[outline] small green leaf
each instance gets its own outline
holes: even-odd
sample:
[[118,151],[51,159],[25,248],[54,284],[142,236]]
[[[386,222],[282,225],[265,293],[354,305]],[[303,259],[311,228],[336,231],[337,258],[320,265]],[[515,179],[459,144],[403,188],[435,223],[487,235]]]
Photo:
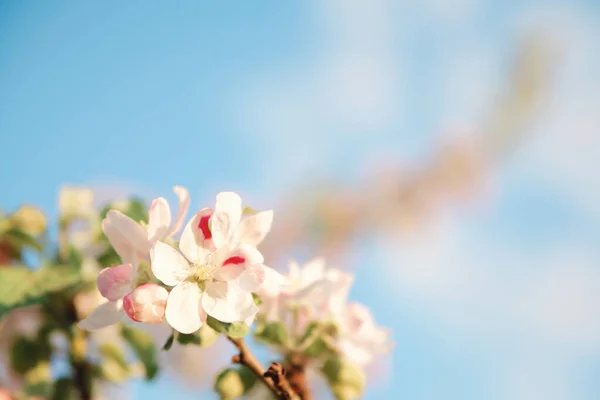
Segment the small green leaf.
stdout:
[[110,359],[117,363],[121,367],[125,370],[128,370],[128,364],[123,353],[116,345],[109,343],[104,343],[99,348],[100,354],[102,354],[105,358]]
[[256,306],[260,306],[261,305],[263,301],[262,300],[258,294],[252,293],[253,299]]
[[244,206],[242,212],[242,216],[248,216],[253,215],[258,213],[258,211],[248,206]]
[[243,396],[254,386],[257,381],[257,376],[247,368],[243,366],[238,368],[227,368],[223,370],[216,376],[214,386],[215,391],[219,394],[221,399],[230,399],[239,398]]
[[217,320],[214,318],[208,315],[207,320],[207,325],[217,332],[226,334],[227,332],[227,324]]
[[150,380],[154,378],[158,372],[158,366],[156,358],[156,351],[153,339],[149,334],[143,331],[123,325],[121,332],[124,339],[128,342],[135,352],[139,360],[143,363],[146,370],[146,379]]
[[287,330],[284,324],[280,322],[266,322],[258,325],[254,333],[255,337],[259,340],[268,344],[274,345],[278,346],[283,345],[287,342],[288,335]]
[[236,338],[241,338],[247,335],[250,331],[250,327],[243,322],[234,322],[236,323],[227,324],[227,334],[229,337]]
[[323,374],[327,380],[336,398],[340,400],[346,400],[358,398],[363,391],[366,384],[366,378],[364,373],[361,368],[340,358],[332,357],[325,362],[322,368]]
[[32,236],[19,229],[13,228],[3,233],[3,238],[14,247],[20,249],[24,247],[31,248],[39,252],[43,251],[42,244]]
[[171,348],[174,342],[175,337],[175,333],[172,333],[169,337],[165,343],[162,348],[162,350],[167,351]]
[[200,344],[200,337],[195,333],[189,334],[185,334],[179,333],[177,336],[177,342],[182,345],[195,344]]
[[202,347],[207,347],[214,343],[220,334],[206,324],[204,324],[199,330],[191,334],[183,334],[179,333],[177,339],[178,343],[184,345],[193,344],[198,345]]

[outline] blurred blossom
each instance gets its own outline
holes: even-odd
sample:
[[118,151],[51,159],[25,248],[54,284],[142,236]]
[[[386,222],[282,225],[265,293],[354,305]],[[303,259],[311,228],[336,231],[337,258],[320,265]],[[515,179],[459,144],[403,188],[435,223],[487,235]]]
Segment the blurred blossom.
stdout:
[[89,218],[94,212],[94,195],[91,189],[83,187],[69,187],[65,186],[60,189],[59,194],[59,210],[60,214],[63,218],[72,219],[80,218],[85,219]]
[[42,211],[34,206],[24,205],[11,215],[10,221],[13,226],[32,236],[37,236],[45,232],[47,225],[47,221],[46,217]]
[[10,368],[10,350],[16,338],[20,336],[24,336],[30,339],[34,339],[42,323],[42,314],[38,306],[31,306],[15,310],[4,316],[0,322],[0,367],[0,373],[4,378],[3,382],[10,388],[15,389],[20,387],[23,378],[13,373]]

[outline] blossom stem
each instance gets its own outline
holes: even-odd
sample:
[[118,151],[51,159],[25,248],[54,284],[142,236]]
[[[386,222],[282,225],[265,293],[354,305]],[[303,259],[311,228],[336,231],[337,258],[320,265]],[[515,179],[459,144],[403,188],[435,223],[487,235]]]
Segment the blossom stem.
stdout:
[[239,354],[233,357],[232,362],[246,366],[250,370],[280,399],[287,400],[300,400],[299,396],[293,391],[285,376],[285,370],[277,363],[272,363],[267,371],[256,358],[242,338],[234,338],[227,336],[228,340],[232,342],[239,352]]
[[287,373],[287,379],[292,388],[302,400],[311,400],[312,396],[309,389],[306,378],[306,359],[300,353],[294,352],[286,359]]

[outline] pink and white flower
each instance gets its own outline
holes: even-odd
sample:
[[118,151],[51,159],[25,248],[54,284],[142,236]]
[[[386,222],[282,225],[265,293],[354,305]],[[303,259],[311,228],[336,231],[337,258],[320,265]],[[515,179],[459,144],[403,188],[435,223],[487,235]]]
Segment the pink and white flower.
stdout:
[[151,246],[160,238],[165,238],[177,232],[180,228],[187,213],[190,201],[188,192],[185,188],[177,186],[173,189],[178,196],[180,204],[178,213],[175,223],[171,226],[171,214],[169,206],[164,198],[158,198],[153,201],[149,211],[149,224],[145,227],[116,210],[110,210],[102,223],[102,227],[111,244],[124,263],[113,267],[103,269],[99,274],[97,280],[98,290],[107,301],[98,306],[90,315],[79,323],[80,328],[88,330],[96,330],[117,323],[127,314],[133,321],[149,323],[161,323],[164,319],[165,310],[168,293],[166,289],[150,282],[137,287],[139,260],[148,259]]
[[390,331],[384,328],[377,326],[369,309],[363,305],[355,302],[350,302],[347,306],[344,313],[343,322],[339,325],[340,331],[339,337],[337,343],[341,354],[358,365],[363,366],[371,362],[376,355],[390,352],[393,346],[390,337]]
[[159,323],[163,322],[168,293],[166,289],[153,283],[148,283],[135,288],[135,282],[137,277],[136,268],[131,264],[122,264],[117,266],[103,269],[98,276],[97,281],[98,290],[107,301],[101,304],[86,318],[78,323],[80,328],[91,331],[101,329],[121,321],[126,314],[134,321],[147,323]]
[[102,227],[112,246],[125,263],[137,264],[140,259],[145,260],[149,259],[149,252],[153,244],[159,240],[165,240],[179,231],[182,225],[189,208],[190,200],[188,191],[183,187],[176,185],[173,189],[179,200],[179,209],[174,223],[171,226],[171,211],[167,201],[161,197],[154,199],[149,210],[149,221],[146,227],[117,210],[110,210],[102,222]]
[[151,267],[155,276],[165,284],[174,287],[169,294],[166,310],[166,320],[173,328],[182,333],[193,333],[205,323],[207,314],[223,322],[252,321],[258,309],[255,304],[251,293],[259,289],[265,280],[268,268],[263,265],[263,257],[255,247],[264,237],[270,229],[272,218],[272,211],[267,211],[253,215],[242,220],[242,205],[240,197],[236,193],[224,192],[217,195],[215,210],[202,209],[191,219],[185,228],[179,244],[180,252],[163,242],[157,241],[151,249]]

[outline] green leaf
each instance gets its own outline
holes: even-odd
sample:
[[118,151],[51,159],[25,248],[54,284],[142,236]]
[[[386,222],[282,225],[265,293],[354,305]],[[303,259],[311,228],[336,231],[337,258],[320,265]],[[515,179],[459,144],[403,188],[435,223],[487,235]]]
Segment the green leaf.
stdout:
[[66,290],[80,282],[80,276],[78,267],[67,265],[61,265],[59,266],[46,266],[34,271],[22,266],[13,266],[0,269],[0,317],[13,309],[25,306],[36,304],[43,303],[49,294]]
[[142,221],[148,221],[148,216],[147,209],[146,205],[142,199],[134,197],[129,199],[129,205],[123,213],[128,216],[137,222]]
[[43,250],[41,243],[32,236],[19,229],[13,228],[3,233],[4,239],[12,246],[19,249],[26,247],[31,248],[39,252]]
[[236,323],[227,324],[227,334],[229,337],[236,338],[241,338],[247,335],[250,331],[250,327],[243,322],[234,322]]
[[322,368],[323,374],[327,380],[336,398],[340,400],[347,400],[359,398],[366,384],[366,378],[364,373],[361,368],[347,361],[337,357],[332,357],[325,362]]
[[263,302],[259,295],[252,293],[253,299],[256,306],[260,306],[262,303]]
[[117,363],[123,370],[128,370],[128,364],[123,353],[116,345],[109,343],[105,343],[100,346],[99,349],[100,352],[105,358],[110,359]]
[[258,211],[248,206],[244,206],[242,212],[242,216],[248,216],[253,215],[258,213]]
[[18,336],[14,341],[10,349],[10,361],[11,369],[21,375],[34,368],[41,359],[36,341],[27,338],[23,336]]
[[174,342],[175,337],[175,333],[172,333],[169,337],[165,343],[162,348],[162,350],[167,351],[171,348]]
[[156,351],[153,339],[149,334],[141,330],[129,327],[124,325],[121,332],[123,337],[131,346],[135,352],[138,358],[143,364],[146,370],[146,379],[150,380],[154,378],[158,372],[158,366],[156,358]]
[[217,320],[214,318],[208,315],[207,320],[207,325],[217,332],[226,334],[227,332],[227,324]]
[[50,400],[77,400],[78,396],[74,383],[72,379],[67,377],[62,377],[55,382],[52,396]]
[[215,342],[219,335],[220,334],[206,324],[194,333],[190,334],[183,334],[179,333],[177,337],[177,342],[183,345],[193,344],[198,345],[202,347],[207,347],[211,345]]
[[215,391],[220,395],[221,399],[230,399],[242,397],[254,386],[257,381],[257,376],[246,367],[242,366],[235,368],[227,368],[223,370],[216,376],[214,386]]
[[283,345],[287,342],[288,335],[287,330],[284,324],[280,322],[266,322],[258,325],[254,333],[255,337],[259,340],[268,344],[274,345],[278,346]]

